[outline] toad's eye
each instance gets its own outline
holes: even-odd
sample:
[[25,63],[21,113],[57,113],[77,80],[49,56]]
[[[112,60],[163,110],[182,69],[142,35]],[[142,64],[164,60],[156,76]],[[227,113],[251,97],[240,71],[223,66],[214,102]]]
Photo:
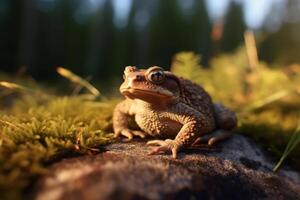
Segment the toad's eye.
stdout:
[[165,79],[165,75],[163,71],[161,70],[155,70],[157,71],[153,71],[149,73],[147,77],[149,81],[153,82],[154,83],[162,83]]

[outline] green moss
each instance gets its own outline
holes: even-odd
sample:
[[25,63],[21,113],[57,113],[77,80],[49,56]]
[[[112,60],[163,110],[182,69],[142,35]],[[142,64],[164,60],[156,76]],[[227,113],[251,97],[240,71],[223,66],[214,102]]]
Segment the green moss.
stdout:
[[[289,66],[285,68],[276,68],[276,66],[270,67],[263,63],[259,63],[256,69],[251,69],[248,63],[247,55],[244,49],[241,48],[233,54],[222,55],[211,60],[211,67],[206,69],[199,65],[201,57],[191,52],[185,52],[177,54],[174,58],[171,70],[176,74],[189,79],[201,85],[210,93],[214,100],[220,102],[233,109],[237,112],[239,120],[239,132],[256,139],[260,143],[274,151],[280,156],[299,123],[300,109],[300,65]],[[290,157],[300,163],[300,147],[294,144],[295,149],[290,155]]]
[[60,97],[47,94],[43,92],[39,92],[35,94],[24,94],[16,100],[13,107],[1,115],[0,120],[0,189],[1,199],[20,199],[23,192],[37,176],[47,172],[46,165],[50,162],[74,154],[80,154],[91,153],[100,151],[99,147],[113,141],[112,135],[111,120],[112,110],[116,101],[95,101],[87,100],[85,95],[80,95],[73,97]]

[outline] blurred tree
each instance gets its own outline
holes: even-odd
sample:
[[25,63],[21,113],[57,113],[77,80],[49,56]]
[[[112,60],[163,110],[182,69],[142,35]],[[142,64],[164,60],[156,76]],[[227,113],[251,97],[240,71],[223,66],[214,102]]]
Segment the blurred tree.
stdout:
[[37,16],[36,1],[34,0],[29,0],[27,1],[20,1],[22,2],[21,15],[21,28],[19,38],[19,65],[31,66],[35,65],[34,64],[36,53],[36,44],[35,39],[37,35]]
[[157,0],[151,1],[133,0],[133,4],[131,11],[129,15],[128,25],[130,29],[134,28],[134,35],[130,34],[132,39],[134,39],[135,43],[135,47],[134,45],[132,49],[129,49],[129,51],[132,55],[131,56],[133,61],[133,65],[143,66],[145,67],[152,64],[151,60],[147,59],[147,56],[149,52],[149,37],[150,33],[149,24],[151,13],[153,13],[157,5]]
[[299,33],[300,29],[300,24],[292,24],[288,23],[290,24],[284,24],[280,29],[280,30],[275,33],[269,35],[259,46],[259,54],[261,58],[262,59],[268,62],[280,64],[289,64],[297,62],[299,63],[300,61],[299,53],[300,51],[300,41],[297,33]]
[[[80,23],[80,18],[76,20],[76,15],[78,11],[84,4],[84,0],[67,0],[63,1],[57,1],[58,8],[60,18],[62,25],[63,40],[59,42],[64,49],[64,66],[72,69],[78,73],[82,74],[84,71],[83,67],[85,55],[86,43],[86,28],[87,28],[85,23]],[[56,49],[55,47],[50,50]],[[55,66],[55,63],[52,64]],[[59,48],[59,46],[56,47]]]
[[[186,50],[191,50],[199,53],[203,56],[202,57],[201,61],[204,66],[208,66],[208,61],[210,57],[212,52],[211,45],[211,25],[207,11],[204,0],[199,0],[195,1],[195,10],[193,14],[190,26],[187,30],[187,36],[191,40],[190,42],[193,46],[189,49]],[[189,32],[190,34],[189,36],[188,34]]]
[[105,0],[103,6],[99,7],[95,13],[91,18],[91,22],[89,28],[90,36],[89,34],[89,39],[87,47],[87,56],[85,62],[85,66],[87,70],[86,73],[102,78],[109,77],[113,72],[112,64],[114,52],[113,46],[113,42],[115,33],[115,28],[113,22],[113,9],[111,0]]
[[138,8],[139,4],[133,3],[130,9],[129,15],[127,20],[124,20],[124,27],[122,27],[116,28],[114,37],[112,42],[114,51],[113,52],[113,58],[111,61],[111,65],[119,75],[124,71],[124,66],[133,65],[136,63],[136,52],[137,54],[136,39],[137,35],[135,26],[134,21],[134,17]]
[[39,10],[38,17],[38,33],[35,42],[37,46],[36,61],[30,68],[30,74],[34,74],[37,79],[52,78],[56,75],[55,68],[59,66],[63,66],[70,68],[78,73],[83,73],[83,59],[85,56],[84,52],[86,43],[86,25],[77,22],[74,17],[76,10],[79,10],[83,0],[65,0],[63,1],[55,1],[55,9],[48,11],[43,11]]
[[243,17],[243,13],[241,3],[239,3],[235,1],[231,1],[228,12],[225,18],[224,23],[223,35],[221,41],[221,50],[226,51],[231,51],[233,50],[243,43],[243,35],[246,28],[245,22]]
[[180,14],[180,10],[177,3],[172,0],[166,0],[162,1],[157,1],[157,7],[152,15],[153,16],[150,20],[149,29],[149,51],[148,55],[147,60],[151,60],[152,63],[158,65],[168,67],[170,64],[170,59],[175,53],[179,51],[186,50],[184,47],[188,46],[190,40],[185,33],[187,31],[184,26],[184,22]]
[[[280,64],[288,64],[297,62],[298,63],[300,62],[300,58],[299,54],[300,50],[300,39],[299,35],[300,29],[300,17],[299,12],[300,2],[297,0],[289,0],[284,10],[281,10],[281,12],[285,13],[285,17],[283,19],[278,17],[279,13],[280,14],[278,9],[272,9],[272,11],[267,18],[265,24],[268,28],[275,28],[273,27],[268,27],[273,25],[280,28],[273,33],[270,33],[265,36],[265,40],[259,44],[259,53],[261,58],[269,62]],[[275,22],[271,19],[276,19],[277,21]],[[281,26],[277,25],[281,23]]]
[[0,69],[12,72],[16,71],[18,67],[18,62],[19,58],[18,53],[19,45],[19,39],[21,30],[20,19],[21,17],[22,1],[16,0],[0,0],[0,6],[1,10],[0,11],[1,15],[0,22],[1,29],[0,34]]
[[[118,76],[122,71],[125,65],[136,65],[140,66],[159,65],[168,67],[172,56],[179,51],[193,51],[202,55],[202,64],[206,66],[212,56],[221,53],[231,51],[243,43],[243,33],[246,27],[240,1],[231,0],[230,6],[226,16],[212,27],[209,20],[205,0],[154,0],[150,1],[144,0],[128,0],[127,3],[132,3],[126,20],[120,20],[126,23],[121,26],[115,23],[114,16],[120,11],[112,0],[90,1],[82,0],[0,0],[0,25],[4,31],[0,31],[0,64],[1,70],[16,71],[19,67],[24,65],[28,66],[29,74],[38,79],[50,80],[56,77],[55,67],[64,66],[84,77],[92,74],[94,78],[108,79],[112,76]],[[285,13],[289,19],[284,19],[282,28],[274,34],[270,33],[260,46],[260,57],[268,61],[278,61],[282,63],[300,62],[300,58],[297,53],[300,49],[299,33],[300,29],[299,21],[295,20],[298,15],[298,0],[288,0],[287,9],[278,11]],[[269,19],[277,15],[275,10],[271,9],[275,15],[270,14]],[[262,32],[268,32],[267,28]]]

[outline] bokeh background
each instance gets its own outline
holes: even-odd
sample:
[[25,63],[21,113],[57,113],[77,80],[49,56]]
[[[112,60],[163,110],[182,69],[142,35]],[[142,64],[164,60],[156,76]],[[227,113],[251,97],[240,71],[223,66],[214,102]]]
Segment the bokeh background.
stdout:
[[125,66],[132,65],[145,68],[152,65],[158,65],[170,70],[175,74],[191,80],[205,88],[215,102],[220,102],[236,112],[239,123],[237,132],[250,137],[258,144],[271,151],[275,162],[280,161],[273,170],[279,169],[283,160],[295,169],[300,170],[300,36],[300,0],[0,0],[0,177],[0,199],[25,199],[24,194],[31,196],[34,181],[46,172],[49,164],[71,156],[97,153],[107,142],[115,142],[112,137],[112,114],[115,106],[122,98],[117,88],[122,80],[122,74]]
[[225,52],[231,52],[244,43],[243,34],[246,29],[254,30],[260,60],[279,65],[285,65],[296,62],[300,62],[300,0],[150,0],[26,0],[0,0],[0,69],[13,74],[26,69],[26,73],[40,81],[50,81],[56,80],[58,76],[55,70],[58,66],[63,66],[84,77],[92,75],[93,81],[105,80],[119,77],[126,65],[135,65],[140,66],[159,65],[168,68],[175,53],[182,51],[193,51],[202,55],[202,64],[207,67],[211,58]]

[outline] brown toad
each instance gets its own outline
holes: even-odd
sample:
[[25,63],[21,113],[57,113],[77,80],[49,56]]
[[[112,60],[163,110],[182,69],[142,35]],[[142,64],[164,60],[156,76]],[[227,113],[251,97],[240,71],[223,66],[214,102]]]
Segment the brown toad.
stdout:
[[[155,154],[163,152],[172,152],[175,159],[178,151],[182,148],[187,147],[199,142],[207,142],[211,145],[218,141],[229,137],[231,134],[230,130],[234,129],[237,124],[237,119],[235,113],[219,104],[213,104],[211,98],[203,88],[186,79],[180,78],[168,71],[165,71],[161,68],[156,66],[148,68],[147,70],[140,70],[132,66],[127,66],[124,72],[124,81],[120,88],[120,92],[127,98],[116,106],[113,117],[113,126],[116,138],[121,135],[126,136],[129,140],[136,136],[144,138],[147,134],[164,140],[154,140],[147,143],[149,145],[159,145],[149,154]],[[133,117],[142,131],[128,129],[128,118]],[[214,131],[218,129],[223,131]],[[208,134],[214,132],[214,134]]]

